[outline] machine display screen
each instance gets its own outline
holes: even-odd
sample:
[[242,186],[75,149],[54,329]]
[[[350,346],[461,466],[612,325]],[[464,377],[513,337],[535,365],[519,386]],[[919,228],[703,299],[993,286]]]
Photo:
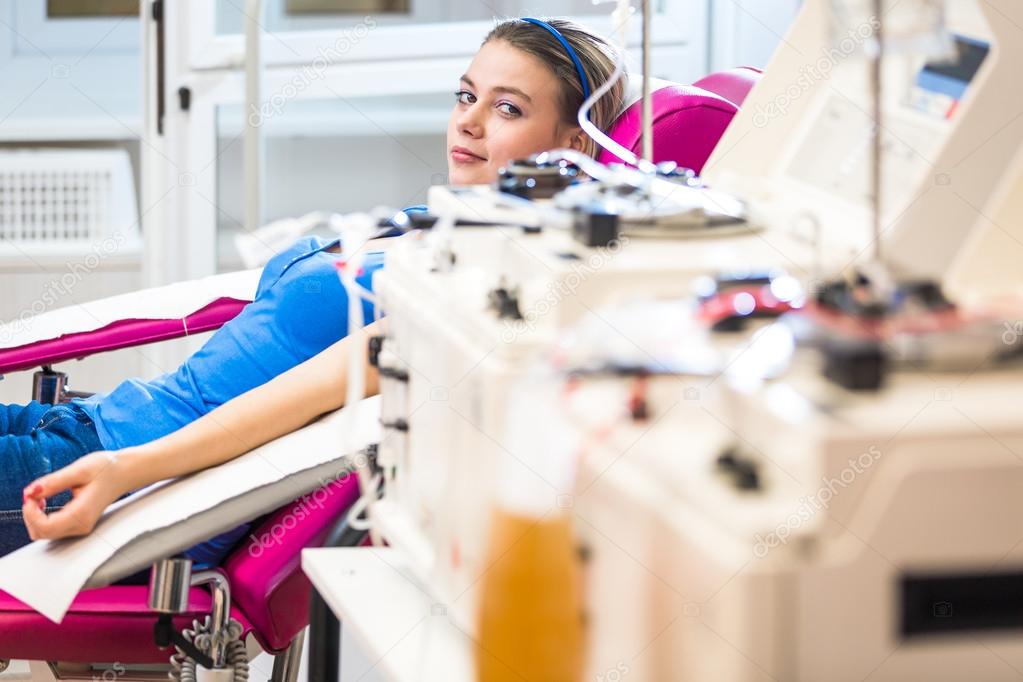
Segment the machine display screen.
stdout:
[[925,65],[918,75],[910,97],[911,106],[922,113],[941,119],[951,119],[971,82],[975,78],[990,50],[989,44],[981,41],[961,36],[954,36],[955,55],[949,60],[929,63]]

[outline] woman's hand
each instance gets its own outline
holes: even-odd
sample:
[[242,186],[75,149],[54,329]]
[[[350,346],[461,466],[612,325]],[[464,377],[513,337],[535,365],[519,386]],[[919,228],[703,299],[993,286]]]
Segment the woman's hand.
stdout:
[[[31,540],[52,539],[85,535],[92,531],[98,519],[105,509],[127,491],[120,471],[118,456],[109,452],[95,452],[82,457],[66,467],[36,480],[24,490],[23,515]],[[48,515],[45,511],[45,499],[70,489],[73,498],[66,506]]]
[[[33,482],[24,491],[23,514],[31,539],[51,539],[83,535],[90,532],[105,509],[124,494],[162,480],[173,478],[221,464],[260,445],[300,428],[322,414],[342,406],[346,395],[351,353],[358,354],[366,395],[374,395],[379,391],[377,370],[367,360],[369,337],[386,331],[386,320],[380,320],[337,342],[314,357],[219,407],[176,432],[145,444],[111,453],[99,452],[87,455],[68,466]],[[65,507],[49,514],[45,513],[45,499],[69,489],[74,497]]]

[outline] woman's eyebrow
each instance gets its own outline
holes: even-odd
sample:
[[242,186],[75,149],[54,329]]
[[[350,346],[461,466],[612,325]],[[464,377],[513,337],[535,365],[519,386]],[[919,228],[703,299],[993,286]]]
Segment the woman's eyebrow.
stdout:
[[[491,89],[495,92],[513,94],[521,97],[527,102],[532,103],[531,97],[520,89],[509,86],[496,86]],[[472,80],[466,75],[462,75],[460,80],[465,83],[470,87],[474,88],[476,87]]]
[[492,89],[496,92],[500,92],[517,95],[524,99],[527,102],[532,102],[531,98],[524,92],[520,89],[508,86],[497,86]]

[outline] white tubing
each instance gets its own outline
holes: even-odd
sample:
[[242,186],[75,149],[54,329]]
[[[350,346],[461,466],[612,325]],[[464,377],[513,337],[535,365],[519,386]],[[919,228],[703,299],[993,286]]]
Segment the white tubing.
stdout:
[[[366,214],[354,214],[339,220],[342,237],[342,254],[345,264],[340,276],[348,301],[348,336],[354,335],[365,326],[362,305],[364,293],[369,293],[356,280],[364,259],[366,245],[375,232],[376,219]],[[373,512],[380,478],[374,476],[365,457],[356,457],[355,464],[360,490],[360,500],[367,510],[367,524],[373,545],[380,546],[382,541],[378,531],[373,526]],[[352,353],[349,359],[345,405],[353,405],[361,401],[365,394],[365,367],[363,357],[358,353]]]
[[608,136],[589,120],[588,113],[593,106],[603,95],[607,93],[624,74],[624,58],[618,54],[615,68],[608,80],[592,93],[579,109],[577,120],[582,129],[601,147],[609,151],[625,162],[641,168],[651,165],[645,163],[629,150]]
[[[369,215],[355,214],[346,219],[342,228],[342,254],[346,263],[340,277],[348,299],[348,336],[355,334],[365,326],[362,305],[364,288],[355,280],[363,264],[365,247],[373,232],[374,221]],[[365,371],[362,358],[356,353],[352,353],[349,362],[345,405],[352,405],[362,400],[365,394]]]
[[[656,173],[656,167],[650,162],[640,158],[607,135],[591,122],[588,117],[589,111],[601,97],[605,95],[625,73],[624,63],[625,41],[631,10],[629,0],[620,0],[616,9],[612,14],[613,34],[617,36],[621,47],[616,54],[615,68],[608,80],[595,90],[579,109],[577,120],[581,128],[601,147],[612,153],[625,162],[635,166],[644,173]],[[648,75],[644,74],[645,83],[649,88]],[[590,173],[583,167],[584,172]]]

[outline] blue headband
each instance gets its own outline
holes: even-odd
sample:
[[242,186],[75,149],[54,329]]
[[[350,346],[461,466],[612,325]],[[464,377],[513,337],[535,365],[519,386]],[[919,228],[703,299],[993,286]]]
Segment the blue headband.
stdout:
[[561,44],[573,62],[577,71],[582,87],[584,101],[590,97],[590,87],[582,64],[575,51],[570,44],[565,38],[556,28],[544,21],[534,18],[524,16],[523,21],[536,25],[543,28],[553,35],[556,40]]

